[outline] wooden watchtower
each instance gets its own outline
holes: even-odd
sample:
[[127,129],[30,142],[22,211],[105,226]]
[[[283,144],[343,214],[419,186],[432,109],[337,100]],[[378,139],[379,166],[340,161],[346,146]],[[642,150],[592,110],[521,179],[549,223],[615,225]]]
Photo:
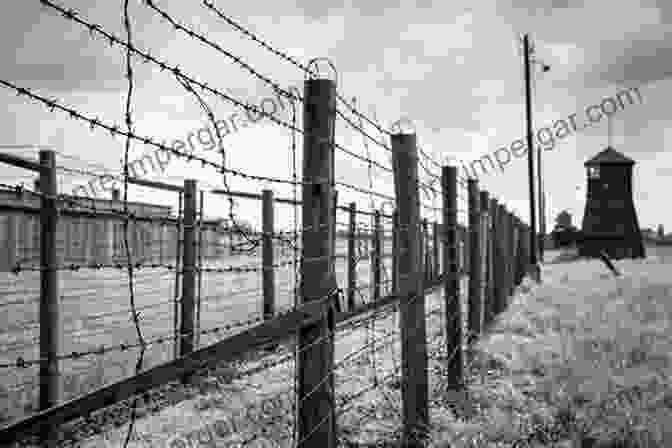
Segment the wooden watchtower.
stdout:
[[579,248],[579,256],[596,257],[600,251],[606,252],[610,258],[618,259],[625,258],[644,258],[645,253],[633,199],[632,184],[632,169],[635,162],[609,146],[583,164],[587,169],[587,195],[582,227],[582,236]]

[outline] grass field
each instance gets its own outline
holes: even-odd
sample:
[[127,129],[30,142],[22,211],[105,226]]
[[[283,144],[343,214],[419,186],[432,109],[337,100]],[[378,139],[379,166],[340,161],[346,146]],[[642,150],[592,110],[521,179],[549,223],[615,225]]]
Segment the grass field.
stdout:
[[[615,263],[623,275],[615,279],[601,262],[593,260],[545,265],[541,286],[525,281],[518,289],[509,306],[470,351],[466,394],[448,393],[441,370],[446,358],[437,349],[443,345],[443,316],[428,317],[431,360],[430,388],[433,447],[514,446],[524,440],[537,447],[672,447],[672,388],[670,383],[672,343],[672,276],[672,250],[664,248],[649,248],[647,260],[622,260]],[[222,386],[215,378],[199,394],[154,413],[143,413],[135,425],[136,436],[128,447],[163,447],[176,438],[207,441],[198,446],[221,446],[207,443],[233,442],[238,434],[258,433],[278,443],[257,446],[288,446],[291,439],[293,362],[287,362]],[[375,323],[375,329],[358,328],[337,335],[337,398],[366,388],[399,365],[399,353],[396,313]],[[341,436],[360,441],[393,441],[401,422],[398,381],[375,388],[339,411],[338,422]],[[81,447],[122,447],[128,424],[105,430],[81,443]],[[360,356],[356,353],[369,345],[373,335],[388,335],[389,344],[378,341],[375,357],[369,349]],[[429,295],[427,309],[441,309],[442,298],[440,293]],[[546,261],[558,254],[548,252]],[[279,358],[281,354],[269,354],[270,359]],[[363,268],[362,282],[368,281]]]
[[[130,314],[128,279],[126,271],[110,270],[84,270],[77,272],[59,272],[62,329],[61,353],[79,352],[122,343],[135,344],[138,340]],[[39,358],[39,272],[26,271],[19,274],[0,273],[0,363],[14,363],[18,357],[28,360]],[[201,297],[201,329],[205,330],[262,316],[261,272],[247,273],[203,273]],[[175,272],[166,269],[136,270],[135,279],[136,308],[140,311],[143,337],[147,340],[173,334],[173,319]],[[67,399],[90,391],[102,385],[134,375],[139,348],[61,361],[63,398]],[[38,366],[32,365],[26,368],[0,369],[0,422],[5,422],[36,411]],[[292,265],[276,269],[276,306],[278,311],[286,310],[293,305],[294,270]],[[150,346],[144,353],[143,369],[173,359],[174,345],[170,342]],[[358,285],[363,287],[356,298],[361,302],[369,299],[370,271],[368,257],[358,261]],[[260,256],[235,256],[207,266],[260,266]],[[229,331],[206,334],[200,337],[200,346],[211,344],[246,327],[242,326]],[[339,257],[336,262],[338,283],[344,289],[347,283],[346,260]],[[338,241],[337,254],[346,254],[345,241]],[[390,273],[391,259],[382,260],[386,270]],[[390,253],[392,248],[387,244],[383,251]],[[383,288],[384,293],[391,286],[388,282]],[[364,252],[367,246],[363,242],[361,247]]]
[[[668,250],[651,249],[647,260],[626,260],[615,262],[623,275],[615,279],[599,261],[582,261],[544,266],[541,286],[525,281],[507,308],[470,351],[466,394],[456,394],[446,391],[441,368],[444,362],[440,354],[431,361],[430,388],[433,447],[497,446],[638,448],[672,446],[672,389],[670,385],[672,342],[671,268],[672,254]],[[129,447],[166,446],[177,438],[207,446],[234,446],[235,434],[263,434],[267,443],[248,446],[290,446],[292,363],[285,364],[222,387],[210,388],[193,398],[136,421],[136,435]],[[340,435],[363,442],[394,440],[401,422],[398,384],[393,381],[364,395],[338,416]],[[355,364],[339,369],[337,376],[337,397],[371,384],[375,372],[382,377],[399,359],[399,346],[395,342],[372,357],[369,352]],[[366,344],[371,330],[359,329],[337,336],[337,362]],[[122,447],[127,425],[89,438],[81,447]],[[428,319],[431,350],[442,344],[441,317]],[[392,330],[398,325],[394,316],[376,322],[376,332]],[[442,302],[440,293],[428,297],[428,310]],[[263,403],[276,403],[262,413]],[[249,409],[257,409],[257,413],[250,416]]]

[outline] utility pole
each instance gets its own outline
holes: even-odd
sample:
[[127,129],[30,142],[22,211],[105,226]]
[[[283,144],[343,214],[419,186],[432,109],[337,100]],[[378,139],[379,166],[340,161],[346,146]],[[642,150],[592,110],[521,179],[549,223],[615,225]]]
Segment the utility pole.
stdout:
[[524,52],[525,83],[526,101],[527,138],[528,158],[528,171],[529,187],[530,209],[530,258],[529,263],[536,281],[540,282],[540,274],[537,262],[537,241],[534,178],[534,157],[533,134],[532,115],[531,92],[531,72],[530,49],[530,42],[529,35],[525,34],[523,38]]

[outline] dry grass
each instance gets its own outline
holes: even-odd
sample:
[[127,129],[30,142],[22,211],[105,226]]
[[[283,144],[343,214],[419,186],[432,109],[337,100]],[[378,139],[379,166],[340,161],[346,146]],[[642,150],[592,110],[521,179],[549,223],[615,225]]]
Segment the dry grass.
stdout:
[[[552,434],[565,443],[557,446],[650,447],[672,446],[672,388],[670,384],[672,341],[672,315],[670,265],[654,258],[643,261],[625,261],[618,263],[625,275],[619,279],[604,274],[606,268],[598,261],[582,261],[545,268],[543,285],[524,285],[505,313],[499,316],[497,324],[478,342],[469,389],[470,401],[483,405],[478,416],[467,423],[462,431],[456,432],[455,422],[449,422],[443,430],[453,447],[467,446],[480,436],[480,446],[497,446],[497,442],[533,441],[539,446],[552,446]],[[482,382],[478,378],[488,366],[497,366],[496,372]]]
[[[672,287],[669,258],[655,256],[643,261],[624,261],[616,263],[624,276],[615,279],[599,261],[580,261],[546,266],[543,285],[523,283],[507,309],[474,347],[469,368],[468,388],[465,394],[447,395],[440,370],[444,363],[439,356],[431,362],[430,388],[432,427],[427,430],[436,447],[500,446],[615,447],[643,448],[672,446],[672,389],[669,383],[672,342],[672,306],[669,302]],[[282,404],[268,409],[270,421],[280,425],[272,431],[279,434],[291,425],[291,388],[292,364],[258,374],[229,391],[215,390],[140,420],[136,426],[139,446],[162,446],[169,437],[195,435],[207,430],[211,432],[218,422],[230,422],[233,415],[264,398],[283,397]],[[393,381],[358,399],[350,410],[339,417],[339,434],[351,440],[395,442],[401,422],[399,384]],[[358,390],[372,382],[371,358],[365,355],[361,361],[339,371],[337,395]],[[339,336],[338,358],[366,344],[367,331],[360,330]],[[399,360],[398,337],[394,344],[377,355],[377,370],[388,372]],[[124,427],[101,437],[111,446],[119,446],[125,431]],[[242,418],[241,424],[251,432],[259,431],[260,415]],[[440,319],[428,325],[434,344],[441,346]],[[377,331],[388,331],[398,327],[394,318],[376,324]]]

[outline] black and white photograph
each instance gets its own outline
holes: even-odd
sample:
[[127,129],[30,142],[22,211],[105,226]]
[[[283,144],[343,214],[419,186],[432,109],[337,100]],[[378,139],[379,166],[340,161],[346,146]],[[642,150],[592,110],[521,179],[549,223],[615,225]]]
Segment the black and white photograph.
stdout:
[[276,2],[211,0],[7,0],[0,2],[0,195],[0,448],[329,448],[386,447],[423,448],[672,448],[672,220],[664,182],[672,181],[672,157],[665,154],[665,139],[672,119],[672,3],[661,0],[394,0],[280,0]]

